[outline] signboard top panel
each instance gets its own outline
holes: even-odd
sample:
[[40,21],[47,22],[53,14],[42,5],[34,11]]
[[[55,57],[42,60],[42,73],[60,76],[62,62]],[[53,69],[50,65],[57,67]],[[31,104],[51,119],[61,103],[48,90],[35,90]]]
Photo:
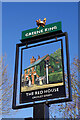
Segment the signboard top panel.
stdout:
[[58,22],[50,24],[43,26],[45,27],[40,27],[38,30],[37,27],[35,28],[23,31],[22,32],[22,40],[29,38],[30,38],[41,35],[53,32],[62,31],[62,27],[61,22]]

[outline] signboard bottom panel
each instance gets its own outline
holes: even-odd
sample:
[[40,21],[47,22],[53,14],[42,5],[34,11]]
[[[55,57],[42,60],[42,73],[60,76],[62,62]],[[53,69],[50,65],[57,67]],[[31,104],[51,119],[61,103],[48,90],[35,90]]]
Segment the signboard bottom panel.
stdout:
[[65,88],[65,87],[63,84],[62,86],[50,87],[45,89],[33,90],[34,91],[21,92],[20,97],[20,103],[25,103],[37,101],[51,99],[63,97],[66,97]]

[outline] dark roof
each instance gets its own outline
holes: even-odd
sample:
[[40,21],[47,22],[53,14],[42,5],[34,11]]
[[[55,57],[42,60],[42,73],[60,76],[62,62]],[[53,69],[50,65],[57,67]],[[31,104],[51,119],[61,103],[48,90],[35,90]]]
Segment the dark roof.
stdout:
[[26,70],[37,65],[48,56],[50,56],[48,54],[44,56],[38,60],[37,59],[34,63],[30,64],[26,69],[23,70]]
[[48,56],[50,56],[54,61],[59,62],[60,62],[60,61],[53,58],[53,56],[52,56],[48,54],[42,57],[38,60],[37,60],[33,63],[29,65],[25,70],[24,68],[24,71],[28,69],[37,65]]

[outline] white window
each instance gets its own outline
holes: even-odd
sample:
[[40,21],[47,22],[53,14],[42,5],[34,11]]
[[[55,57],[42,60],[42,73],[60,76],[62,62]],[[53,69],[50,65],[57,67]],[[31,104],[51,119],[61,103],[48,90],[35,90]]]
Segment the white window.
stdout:
[[60,68],[59,64],[57,67]]

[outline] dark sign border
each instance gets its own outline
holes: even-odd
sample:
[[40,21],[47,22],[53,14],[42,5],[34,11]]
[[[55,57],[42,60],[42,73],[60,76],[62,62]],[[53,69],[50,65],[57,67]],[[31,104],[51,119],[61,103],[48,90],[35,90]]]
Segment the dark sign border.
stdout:
[[16,51],[15,66],[14,80],[13,93],[13,99],[12,108],[14,109],[18,109],[30,107],[33,107],[33,105],[40,104],[40,103],[25,104],[23,105],[16,105],[16,101],[17,91],[17,83],[18,73],[18,69],[19,55],[19,47],[26,46],[24,45],[28,46],[26,45],[31,44],[47,40],[58,37],[62,37],[65,36],[66,51],[67,65],[67,71],[68,85],[68,98],[64,98],[62,99],[49,101],[45,102],[41,102],[41,104],[44,103],[48,104],[46,105],[52,104],[66,102],[72,101],[71,88],[70,73],[69,57],[68,40],[68,36],[67,32],[63,32],[65,33],[59,33],[54,35],[53,33],[49,35],[46,37],[40,37],[39,35],[39,38],[37,38],[34,40],[30,42],[29,40],[29,42],[27,41],[23,43],[16,44]]

